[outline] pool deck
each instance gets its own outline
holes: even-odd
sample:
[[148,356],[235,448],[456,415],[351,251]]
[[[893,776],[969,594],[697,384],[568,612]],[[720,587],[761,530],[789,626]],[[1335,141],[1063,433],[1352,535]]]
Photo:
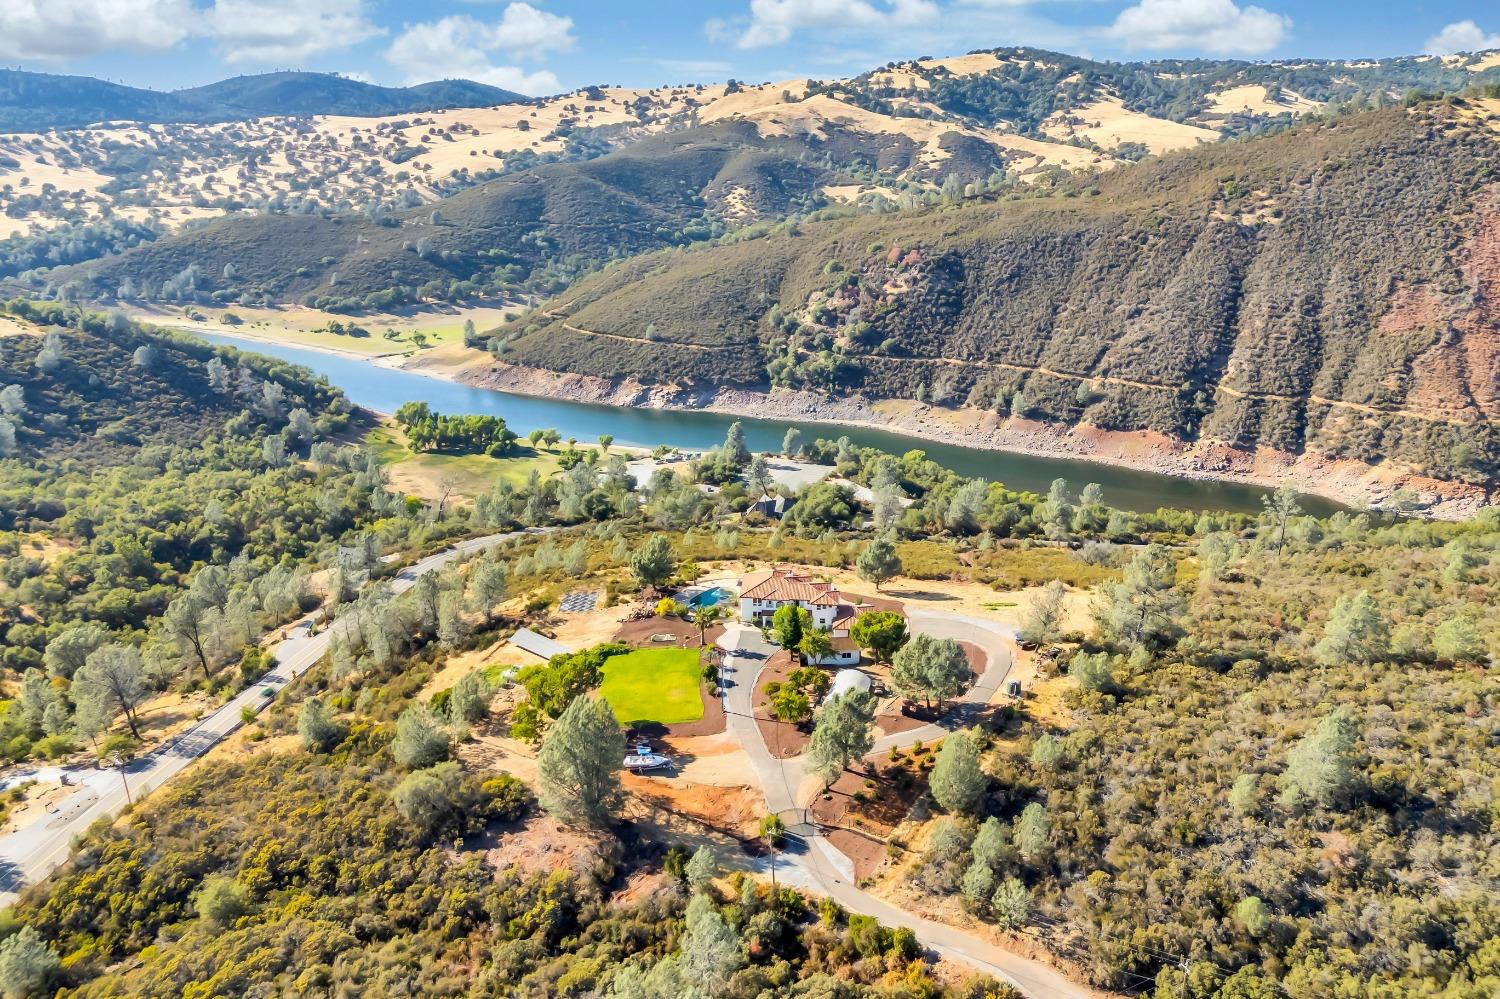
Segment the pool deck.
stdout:
[[732,602],[738,599],[737,595],[739,580],[738,576],[726,576],[701,581],[678,591],[673,597],[680,602],[692,606],[698,606],[699,599],[705,594],[715,590],[723,591],[726,596],[715,602],[721,603]]

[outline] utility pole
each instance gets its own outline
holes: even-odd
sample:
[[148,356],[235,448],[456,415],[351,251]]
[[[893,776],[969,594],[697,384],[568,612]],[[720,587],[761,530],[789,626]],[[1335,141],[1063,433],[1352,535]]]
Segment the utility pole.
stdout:
[[133,805],[126,775],[125,768],[127,761],[119,756],[114,756],[111,761],[114,765],[118,767],[119,773],[127,800],[127,805]]

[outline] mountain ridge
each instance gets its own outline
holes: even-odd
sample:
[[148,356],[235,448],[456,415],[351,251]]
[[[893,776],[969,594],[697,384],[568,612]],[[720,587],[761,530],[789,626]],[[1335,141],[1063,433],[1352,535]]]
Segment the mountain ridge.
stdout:
[[442,80],[404,88],[384,87],[335,74],[287,71],[238,76],[197,87],[162,91],[116,84],[95,78],[0,69],[0,132],[34,131],[79,127],[120,120],[154,124],[207,123],[268,116],[330,114],[365,116],[411,113],[453,107],[475,107],[517,102],[527,98],[513,92],[465,80]]
[[1406,463],[1425,474],[1471,482],[1491,481],[1500,465],[1493,419],[1500,414],[1496,242],[1500,235],[1500,194],[1492,180],[1500,134],[1500,99],[1371,112],[1245,143],[1204,147],[1076,182],[1056,195],[975,200],[911,215],[830,220],[755,241],[617,263],[496,332],[506,361],[551,370],[704,388],[772,386],[967,407],[1009,417],[1161,433],[1176,439]]

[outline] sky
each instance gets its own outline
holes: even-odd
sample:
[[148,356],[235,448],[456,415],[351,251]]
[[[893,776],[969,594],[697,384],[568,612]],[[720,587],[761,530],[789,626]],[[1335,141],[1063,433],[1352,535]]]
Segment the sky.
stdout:
[[892,61],[1013,45],[1035,46],[1101,59],[1213,56],[1265,59],[1297,57],[1359,58],[1500,48],[1500,8],[1490,0],[1257,0],[805,0],[177,0],[0,0],[0,66],[95,76],[136,86],[170,90],[273,69],[329,70],[387,86],[447,78],[469,78],[531,95],[565,92],[590,84],[637,86],[739,79],[747,82],[854,75]]

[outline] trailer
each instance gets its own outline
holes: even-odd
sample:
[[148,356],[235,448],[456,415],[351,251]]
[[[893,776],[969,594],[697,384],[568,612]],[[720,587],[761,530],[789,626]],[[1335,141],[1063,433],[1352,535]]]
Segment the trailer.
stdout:
[[673,758],[666,755],[652,752],[642,753],[637,752],[625,757],[623,763],[623,768],[628,771],[637,773],[663,769],[670,769],[673,765]]

